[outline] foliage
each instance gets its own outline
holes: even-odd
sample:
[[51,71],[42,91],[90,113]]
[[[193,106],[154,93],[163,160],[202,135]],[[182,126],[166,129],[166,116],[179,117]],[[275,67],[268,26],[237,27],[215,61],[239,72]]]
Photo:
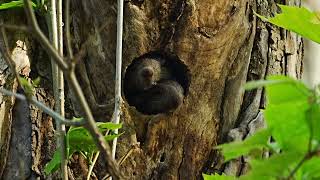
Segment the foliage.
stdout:
[[[253,81],[246,84],[246,89],[249,90],[262,87],[266,87],[266,94],[268,102],[266,109],[264,112],[267,125],[267,128],[260,131],[243,141],[220,145],[216,148],[221,149],[226,161],[237,158],[243,155],[248,155],[250,158],[249,162],[250,166],[248,173],[240,177],[240,179],[303,179],[320,179],[320,98],[319,94],[320,86],[313,89],[308,89],[302,82],[283,76],[272,76],[265,80]],[[267,18],[255,13],[258,17],[275,25],[297,33],[304,37],[316,42],[320,44],[320,14],[316,12],[312,12],[303,7],[292,7],[283,5],[279,5],[282,12],[274,17]],[[223,180],[236,179],[236,176],[231,176],[215,174],[216,175],[203,175],[205,180]],[[268,151],[272,152],[271,157],[266,159],[262,158],[263,151]],[[273,141],[270,141],[271,136]]]
[[[17,1],[13,1],[6,3],[2,3],[0,6],[0,10],[4,10],[8,9],[19,8],[23,7],[23,0],[19,0]],[[32,7],[36,7],[36,4],[32,2]]]
[[[226,161],[248,154],[250,158],[249,162],[251,170],[245,175],[240,177],[240,179],[288,179],[293,177],[296,179],[305,179],[320,178],[320,158],[315,155],[320,152],[320,101],[318,89],[312,90],[307,88],[302,82],[283,76],[270,76],[267,80],[247,83],[247,87],[251,89],[265,86],[268,103],[264,113],[267,125],[267,128],[260,131],[245,140],[241,142],[234,142],[216,147],[222,151]],[[234,179],[237,177],[224,175],[204,175],[204,179],[208,180],[215,179]],[[271,157],[267,159],[262,158],[262,154],[265,150],[272,152]],[[273,142],[269,141],[272,136]]]
[[[72,154],[76,152],[78,152],[85,156],[88,161],[91,161],[92,155],[97,152],[98,152],[98,150],[89,132],[83,127],[71,127],[68,131],[66,136],[67,146],[68,158],[71,158]],[[60,150],[56,150],[51,161],[47,163],[45,169],[45,173],[48,174],[52,173],[58,169],[59,169],[61,162],[61,154]],[[105,132],[110,130],[111,131],[121,128],[123,126],[120,124],[116,124],[108,122],[107,123],[103,123],[99,122],[100,123],[96,123],[96,124],[99,129],[101,133],[105,133]],[[110,133],[110,134],[105,136],[105,141],[110,141],[117,137],[118,137],[122,134],[114,134]]]
[[[5,3],[0,4],[0,10],[6,10],[11,9],[22,8],[24,5],[23,0],[14,0],[16,1],[12,1]],[[38,0],[34,1],[35,0],[31,1],[31,6],[35,9],[37,9],[43,6],[45,2],[45,0]]]
[[35,87],[39,84],[35,84],[34,82],[39,83],[40,80],[38,80],[38,77],[37,80],[34,81],[30,80],[30,82],[27,78],[23,77],[19,77],[19,81],[21,85],[23,88],[25,94],[28,98],[34,95],[35,93]]
[[304,7],[296,7],[281,5],[279,5],[280,8],[282,12],[280,14],[276,14],[275,17],[268,18],[260,15],[256,13],[255,14],[263,20],[264,20],[273,24],[291,31],[295,32],[300,35],[315,42],[320,43],[320,13],[318,12],[312,12]]

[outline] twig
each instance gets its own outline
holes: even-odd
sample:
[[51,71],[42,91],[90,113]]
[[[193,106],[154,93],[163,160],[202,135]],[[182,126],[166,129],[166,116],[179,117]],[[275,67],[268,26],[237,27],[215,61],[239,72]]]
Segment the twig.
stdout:
[[64,63],[63,57],[59,55],[58,51],[52,46],[46,37],[42,32],[38,24],[34,13],[30,3],[29,0],[23,0],[24,2],[24,6],[26,14],[28,21],[31,26],[32,31],[41,44],[50,56],[55,59],[56,62],[61,70],[66,71],[69,67],[67,63],[65,61]]
[[70,0],[65,0],[65,29],[66,41],[66,45],[67,53],[69,60],[73,59],[73,54],[71,42],[70,27]]
[[285,178],[289,180],[292,179],[294,175],[299,169],[303,164],[304,163],[308,160],[311,159],[311,158],[319,153],[319,150],[318,150],[311,152],[307,153],[304,157],[296,166],[291,172],[287,178]]
[[[115,88],[115,100],[114,119],[114,123],[118,124],[120,122],[121,110],[122,99],[121,96],[121,77],[122,57],[122,46],[123,26],[123,0],[118,0],[117,15],[117,38],[116,57],[116,69]],[[116,137],[113,141],[112,152],[112,156],[115,160],[116,149],[117,145],[117,139]],[[114,133],[118,133],[118,129],[116,129]]]
[[1,22],[0,27],[8,29],[17,30],[18,30],[26,32],[30,31],[30,28],[26,27],[28,26],[18,25],[4,24],[2,24]]
[[78,121],[74,121],[68,120],[64,118],[59,114],[52,110],[42,103],[36,100],[36,98],[34,97],[27,99],[27,97],[21,94],[15,93],[5,89],[1,88],[0,87],[0,92],[8,96],[13,96],[20,100],[27,100],[32,104],[36,106],[42,110],[58,122],[65,124],[69,126],[82,126],[85,124],[85,120],[83,119],[82,119]]
[[122,165],[132,153],[133,151],[136,147],[137,146],[132,146],[128,152],[119,160],[119,165]]
[[[89,170],[87,176],[87,180],[89,180],[91,176],[93,169],[100,154],[100,151],[99,151],[95,154],[94,159],[92,163],[89,168]],[[109,134],[110,130],[107,130],[105,134],[105,136]]]
[[99,150],[95,155],[91,164],[90,165],[87,176],[87,179],[85,180],[90,180],[91,175],[95,164],[96,164],[96,162],[100,154]]
[[[122,165],[132,153],[135,148],[136,150],[137,146],[138,145],[132,145],[132,146],[128,152],[123,156],[121,157],[118,163],[120,165]],[[111,177],[112,176],[108,174],[106,175],[101,179],[104,180],[105,180]]]
[[79,103],[83,109],[85,113],[85,117],[87,118],[86,128],[91,134],[94,138],[93,138],[96,144],[104,158],[105,158],[108,170],[116,179],[123,179],[122,175],[120,173],[119,167],[113,159],[111,155],[111,150],[109,146],[105,141],[104,136],[102,136],[95,125],[95,122],[91,113],[89,107],[81,90],[80,86],[76,80],[76,77],[74,72],[72,71],[71,73],[67,75],[68,82],[70,83],[70,87],[73,89],[75,94],[78,99]]
[[[61,42],[62,40],[60,35],[62,26],[62,22],[58,22],[63,19],[61,18],[59,19],[58,15],[59,7],[58,0],[50,0],[49,5],[49,9],[47,15],[47,22],[49,33],[50,40],[53,46],[58,52],[60,56],[63,56],[62,46],[63,44]],[[54,110],[64,118],[64,93],[63,74],[54,60],[51,56],[52,82],[55,103]],[[57,142],[57,149],[61,154],[61,178],[64,180],[68,179],[67,163],[68,163],[66,150],[65,135],[66,134],[64,125],[58,121],[56,124],[56,128],[58,136],[56,140]],[[60,8],[60,15],[62,13]],[[59,31],[60,28],[60,33]]]
[[79,102],[79,104],[83,111],[85,116],[86,120],[85,128],[89,131],[95,143],[105,159],[107,169],[110,173],[116,179],[125,179],[120,171],[118,166],[111,156],[111,150],[108,144],[105,142],[104,137],[98,130],[98,128],[96,127],[94,119],[90,109],[82,91],[78,82],[75,74],[74,69],[75,63],[70,66],[64,62],[62,57],[55,51],[41,31],[39,27],[30,3],[29,0],[24,0],[24,6],[27,16],[29,22],[32,27],[37,38],[43,46],[47,53],[53,57],[59,66],[64,72],[64,73],[72,91],[73,91]]
[[[64,80],[63,73],[55,63],[54,62],[55,70],[57,74],[52,76],[56,76],[56,88],[55,92],[56,112],[60,113],[63,118],[65,115],[65,106],[64,85]],[[68,159],[66,151],[66,144],[65,139],[66,133],[66,129],[64,124],[57,123],[56,125],[60,136],[59,141],[58,141],[60,145],[62,158],[61,168],[62,174],[62,179],[64,180],[68,180],[68,168],[67,170]],[[62,55],[63,57],[63,31],[62,26],[63,28],[62,15],[62,0],[57,0],[56,17],[55,21],[57,26],[55,27],[57,30],[57,35],[56,33],[57,38],[57,42],[56,46],[61,57]],[[52,62],[54,61],[53,59]]]

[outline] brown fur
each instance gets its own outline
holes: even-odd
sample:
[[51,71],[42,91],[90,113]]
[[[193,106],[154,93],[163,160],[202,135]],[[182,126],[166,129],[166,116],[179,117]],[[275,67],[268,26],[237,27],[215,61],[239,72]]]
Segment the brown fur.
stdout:
[[135,61],[128,69],[125,76],[124,85],[124,89],[126,97],[130,105],[135,106],[137,110],[145,114],[155,114],[168,112],[176,109],[183,101],[184,95],[184,91],[181,85],[177,82],[175,80],[169,68],[164,66],[162,61],[157,59],[150,58],[146,58]]

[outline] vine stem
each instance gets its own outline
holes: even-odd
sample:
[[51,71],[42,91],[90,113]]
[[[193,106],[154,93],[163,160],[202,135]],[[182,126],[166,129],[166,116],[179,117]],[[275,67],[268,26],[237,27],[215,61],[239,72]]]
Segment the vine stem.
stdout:
[[[292,171],[291,171],[289,175],[286,179],[290,180],[291,179],[292,179],[294,175],[305,162],[315,156],[319,154],[320,152],[319,150],[315,150],[317,151],[308,152],[301,161],[298,162],[298,163]],[[317,147],[316,149],[318,149]]]
[[73,92],[77,98],[79,105],[82,109],[86,122],[84,126],[89,132],[93,139],[96,145],[101,152],[105,161],[107,170],[110,172],[115,179],[125,179],[125,178],[119,169],[118,164],[113,160],[111,151],[110,146],[106,143],[103,135],[99,131],[97,127],[91,111],[89,106],[85,98],[82,90],[76,77],[75,72],[75,63],[69,63],[69,64],[65,62],[63,57],[57,51],[49,42],[46,37],[42,32],[37,22],[35,15],[31,6],[30,0],[23,0],[25,10],[29,25],[31,26],[33,34],[41,44],[48,54],[53,57],[53,58],[59,67],[64,73],[66,79],[70,88]]
[[[67,180],[68,180],[68,170],[67,166],[68,162],[68,157],[66,147],[66,143],[65,139],[66,135],[66,128],[64,124],[61,123],[57,125],[58,132],[60,132],[59,137],[60,135],[59,142],[62,154],[62,160],[61,167],[62,175],[62,179]],[[61,112],[60,113],[63,118],[65,115],[65,101],[64,82],[64,78],[63,73],[59,68],[56,64],[57,76],[57,83],[58,93],[57,97],[54,98],[59,99],[57,106],[57,112]],[[56,18],[57,24],[57,38],[58,42],[57,43],[58,47],[58,51],[61,57],[62,55],[63,57],[63,35],[62,8],[62,0],[57,0],[57,20]]]
[[[122,100],[121,95],[121,77],[122,57],[122,46],[123,26],[123,8],[124,4],[123,0],[118,0],[117,17],[117,38],[116,57],[116,69],[115,88],[115,101],[114,118],[113,122],[117,124],[120,123],[121,109]],[[117,139],[116,137],[113,141],[112,152],[112,157],[115,159],[117,144]],[[115,130],[115,133],[118,133],[118,130]]]
[[50,116],[57,121],[64,124],[68,126],[82,126],[85,124],[85,120],[83,119],[76,121],[68,120],[63,117],[59,114],[42,103],[38,101],[37,101],[35,97],[30,97],[32,98],[27,99],[27,97],[21,94],[15,93],[5,89],[1,88],[0,87],[0,92],[8,96],[13,96],[16,98],[20,100],[27,100],[32,104],[36,106]]
[[90,179],[94,166],[96,163],[100,154],[99,150],[94,156],[92,163],[93,164],[90,164],[87,176],[86,180],[90,180]]
[[[53,46],[58,52],[60,56],[63,56],[63,50],[62,27],[62,0],[50,0],[49,11],[47,21],[49,31],[49,35],[51,42]],[[53,57],[51,57],[52,81],[54,96],[55,103],[54,108],[57,113],[64,117],[65,113],[64,108],[64,87],[63,72],[59,68]],[[59,152],[60,150],[61,156],[61,176],[63,180],[68,180],[68,174],[67,163],[68,163],[66,151],[65,135],[66,135],[65,125],[57,121],[56,125],[57,137],[57,148]]]

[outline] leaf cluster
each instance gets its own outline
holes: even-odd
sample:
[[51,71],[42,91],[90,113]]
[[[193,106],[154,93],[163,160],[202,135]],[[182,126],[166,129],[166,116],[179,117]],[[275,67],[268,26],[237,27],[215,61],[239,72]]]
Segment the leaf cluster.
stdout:
[[[0,4],[0,10],[5,10],[12,9],[23,8],[24,4],[23,5],[23,0],[16,0],[12,1]],[[32,0],[31,3],[31,4],[34,9],[38,9],[44,6],[45,6],[45,4],[46,0]]]
[[[302,82],[283,76],[273,76],[265,80],[254,81],[246,84],[246,89],[250,90],[256,88],[265,87],[268,103],[264,113],[267,125],[267,128],[260,131],[243,141],[220,145],[216,148],[221,149],[226,161],[245,155],[250,157],[249,163],[251,170],[246,174],[239,178],[242,179],[320,179],[320,108],[319,87],[312,89],[307,88]],[[281,13],[269,18],[264,17],[256,13],[255,14],[263,20],[278,26],[297,33],[302,36],[315,42],[320,43],[320,14],[316,12],[312,12],[303,7],[292,7],[283,5],[279,5]],[[223,180],[236,179],[236,176],[231,176],[215,174],[216,175],[203,175],[205,180]],[[270,158],[265,159],[261,157],[262,151],[268,151],[272,154]]]
[[[90,134],[84,127],[71,127],[68,131],[66,136],[67,152],[67,156],[69,160],[73,154],[77,152],[81,154],[91,163],[92,158],[94,153],[98,152],[98,150],[91,135]],[[122,134],[116,134],[112,133],[113,131],[122,127],[122,125],[109,122],[105,123],[98,122],[96,124],[99,129],[100,133],[106,133],[104,132],[108,131],[112,132],[107,134],[109,135],[104,136],[104,137],[106,141],[110,141],[120,136]],[[59,169],[62,159],[61,152],[58,148],[58,150],[56,150],[51,161],[46,164],[45,171],[46,174],[50,174],[54,172]]]
[[[292,178],[299,179],[313,179],[320,178],[320,157],[316,155],[320,150],[320,99],[316,89],[312,90],[306,87],[302,82],[283,76],[271,76],[266,81],[249,82],[246,87],[250,89],[265,86],[268,103],[264,113],[267,125],[267,128],[260,131],[245,140],[241,142],[234,142],[216,147],[221,149],[226,161],[245,155],[249,156],[250,171],[246,174],[240,177],[240,179],[288,179]],[[204,179],[210,180],[213,179],[234,179],[237,177],[217,174],[215,175],[204,175]],[[263,151],[269,151],[272,155],[266,159],[262,157]]]

